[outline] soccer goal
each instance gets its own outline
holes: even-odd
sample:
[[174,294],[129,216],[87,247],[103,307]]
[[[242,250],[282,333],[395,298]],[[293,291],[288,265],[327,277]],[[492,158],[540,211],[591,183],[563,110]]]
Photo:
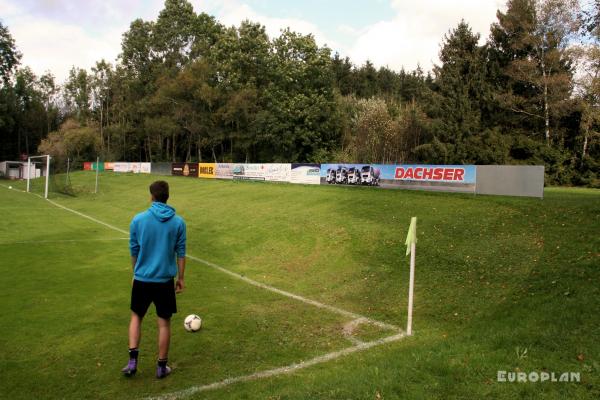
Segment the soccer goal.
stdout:
[[[26,172],[27,186],[27,192],[31,191],[32,184],[32,180],[36,180],[45,177],[44,192],[44,198],[48,198],[49,181],[50,171],[50,155],[42,155],[40,156],[34,156],[28,157]],[[39,158],[42,162],[36,162]]]

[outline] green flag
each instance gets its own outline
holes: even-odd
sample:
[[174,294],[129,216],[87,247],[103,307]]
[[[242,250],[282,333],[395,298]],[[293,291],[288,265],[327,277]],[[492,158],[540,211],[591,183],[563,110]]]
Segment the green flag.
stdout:
[[411,250],[411,244],[417,242],[416,235],[416,227],[417,217],[412,217],[405,243],[407,247],[406,254],[407,255],[409,255]]

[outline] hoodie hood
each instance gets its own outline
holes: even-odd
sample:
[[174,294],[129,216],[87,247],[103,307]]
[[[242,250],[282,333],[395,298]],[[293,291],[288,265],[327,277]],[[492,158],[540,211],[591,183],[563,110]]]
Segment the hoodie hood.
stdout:
[[149,210],[159,221],[163,222],[167,221],[172,218],[175,214],[175,209],[167,204],[159,202],[153,202]]

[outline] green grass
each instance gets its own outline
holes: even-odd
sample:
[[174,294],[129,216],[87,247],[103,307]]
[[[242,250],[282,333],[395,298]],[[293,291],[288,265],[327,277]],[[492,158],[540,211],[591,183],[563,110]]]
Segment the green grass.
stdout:
[[[382,321],[405,326],[409,263],[403,243],[411,216],[419,217],[414,322],[415,336],[282,376],[234,385],[192,396],[199,399],[412,398],[598,398],[600,394],[600,236],[600,190],[546,188],[544,200],[360,188],[233,182],[167,177],[171,185],[171,203],[188,223],[188,252],[261,282]],[[188,263],[187,291],[178,298],[179,313],[175,316],[171,359],[177,370],[164,382],[153,379],[156,333],[153,312],[145,322],[141,352],[142,372],[131,381],[120,377],[118,372],[126,360],[128,306],[131,274],[126,240],[88,240],[121,238],[125,235],[55,207],[37,197],[0,187],[0,209],[4,216],[0,231],[0,302],[0,362],[5,368],[0,384],[0,398],[134,398],[162,394],[285,365],[351,346],[341,331],[348,318],[257,288],[193,261]],[[126,230],[132,215],[148,206],[148,186],[156,176],[101,174],[99,195],[80,189],[76,197],[53,194],[54,201]],[[497,370],[581,372],[582,383],[497,383]],[[180,324],[189,312],[202,315],[205,325],[199,334],[186,334]],[[374,340],[391,333],[361,324],[353,336],[362,340]],[[75,187],[93,187],[94,173],[79,173],[71,176]],[[76,242],[16,243],[25,241],[70,239]]]

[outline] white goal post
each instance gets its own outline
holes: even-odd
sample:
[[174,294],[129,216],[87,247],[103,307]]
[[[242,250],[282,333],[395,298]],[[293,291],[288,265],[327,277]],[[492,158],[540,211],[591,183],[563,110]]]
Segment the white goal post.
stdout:
[[[46,158],[46,169],[45,178],[46,176],[45,185],[44,198],[48,198],[49,179],[50,171],[50,155],[43,155],[39,156],[34,156],[28,157],[27,166],[27,192],[31,191],[30,190],[31,168],[31,160],[38,158]],[[34,175],[35,178],[35,172]]]

